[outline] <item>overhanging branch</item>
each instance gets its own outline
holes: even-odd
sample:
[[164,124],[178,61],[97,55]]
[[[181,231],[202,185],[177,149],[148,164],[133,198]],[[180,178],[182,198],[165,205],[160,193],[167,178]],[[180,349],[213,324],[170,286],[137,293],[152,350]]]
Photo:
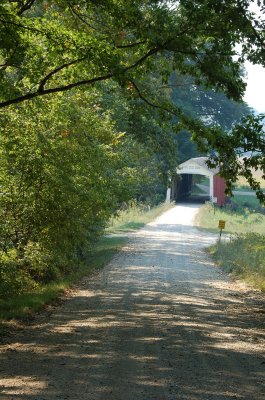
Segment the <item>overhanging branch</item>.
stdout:
[[143,96],[140,90],[136,84],[133,80],[129,79],[129,82],[132,84],[136,91],[140,99],[144,101],[145,103],[154,108],[156,108],[171,114],[175,116],[179,117],[180,114],[173,110],[166,107],[161,106],[150,101]]
[[[7,107],[13,104],[17,104],[27,100],[30,100],[37,97],[42,96],[49,94],[67,91],[73,88],[85,85],[89,85],[97,82],[107,80],[114,77],[115,73],[111,72],[101,76],[96,77],[89,79],[84,79],[67,85],[55,87],[54,88],[44,89],[45,85],[52,76],[64,69],[81,61],[85,60],[85,57],[80,59],[64,64],[56,68],[44,77],[40,82],[37,90],[34,92],[19,96],[15,98],[0,102],[0,109]],[[125,74],[129,70],[136,68],[143,63],[146,59],[155,54],[161,49],[157,47],[150,50],[144,55],[135,62],[122,70],[121,73]]]
[[44,88],[45,85],[48,81],[51,78],[56,74],[64,69],[68,68],[68,67],[76,64],[86,59],[86,57],[83,57],[83,58],[72,61],[64,64],[54,69],[54,70],[47,74],[45,78],[40,82],[38,90],[39,93],[45,91]]
[[17,104],[27,100],[30,100],[37,97],[46,95],[54,93],[62,92],[70,90],[73,88],[85,85],[91,84],[109,79],[114,76],[112,75],[114,74],[108,74],[101,76],[90,79],[78,81],[74,83],[54,88],[46,89],[39,91],[39,90],[33,93],[29,93],[25,95],[12,99],[5,101],[0,103],[0,108],[8,107],[9,106],[13,104]]

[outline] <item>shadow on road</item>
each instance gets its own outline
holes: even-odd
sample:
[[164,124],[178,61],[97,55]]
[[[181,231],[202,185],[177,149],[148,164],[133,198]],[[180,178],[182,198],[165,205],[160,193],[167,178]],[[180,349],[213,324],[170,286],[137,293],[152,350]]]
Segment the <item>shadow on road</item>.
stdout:
[[41,317],[23,331],[14,335],[3,349],[0,366],[3,400],[48,400],[63,399],[80,400],[226,400],[230,399],[259,400],[264,399],[264,373],[265,361],[263,357],[264,329],[263,298],[258,296],[254,297],[252,291],[241,293],[212,263],[206,256],[204,248],[213,238],[198,231],[190,226],[172,223],[153,223],[142,230],[104,270],[82,281],[77,291],[47,318]]

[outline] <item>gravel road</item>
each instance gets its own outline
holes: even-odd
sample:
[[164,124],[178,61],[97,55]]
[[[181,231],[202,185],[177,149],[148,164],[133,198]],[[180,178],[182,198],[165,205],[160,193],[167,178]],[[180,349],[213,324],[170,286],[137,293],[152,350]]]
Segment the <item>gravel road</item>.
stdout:
[[217,237],[198,231],[192,224],[198,208],[194,205],[178,205],[132,236],[127,244],[104,269],[83,280],[50,315],[38,315],[32,323],[11,334],[0,347],[1,400],[222,400],[265,400],[265,374],[264,295],[234,281],[216,267],[205,252],[205,247],[214,241]]

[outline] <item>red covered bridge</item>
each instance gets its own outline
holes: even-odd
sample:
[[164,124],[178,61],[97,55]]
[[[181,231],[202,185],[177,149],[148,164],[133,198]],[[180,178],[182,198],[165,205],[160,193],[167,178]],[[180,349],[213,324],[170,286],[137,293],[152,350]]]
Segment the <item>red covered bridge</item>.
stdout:
[[[174,200],[189,198],[191,194],[194,182],[198,189],[202,193],[201,196],[204,197],[212,202],[217,203],[220,207],[227,203],[228,199],[225,194],[225,188],[226,184],[224,179],[218,175],[219,169],[211,169],[207,166],[206,162],[208,158],[206,157],[199,157],[197,158],[193,158],[186,161],[179,165],[176,171],[178,176],[172,183],[171,194],[171,199]],[[196,184],[196,178],[199,174],[208,178],[208,184],[199,184],[200,180],[198,178]]]

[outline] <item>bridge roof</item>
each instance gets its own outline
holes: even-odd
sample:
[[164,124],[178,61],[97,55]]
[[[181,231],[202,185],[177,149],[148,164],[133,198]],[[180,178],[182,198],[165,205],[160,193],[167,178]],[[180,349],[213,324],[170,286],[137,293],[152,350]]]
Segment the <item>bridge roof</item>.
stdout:
[[196,158],[192,158],[184,162],[178,166],[176,170],[177,174],[195,174],[208,176],[212,176],[216,175],[219,171],[219,169],[215,168],[216,169],[211,169],[207,166],[206,162],[208,159],[208,157],[198,157]]

